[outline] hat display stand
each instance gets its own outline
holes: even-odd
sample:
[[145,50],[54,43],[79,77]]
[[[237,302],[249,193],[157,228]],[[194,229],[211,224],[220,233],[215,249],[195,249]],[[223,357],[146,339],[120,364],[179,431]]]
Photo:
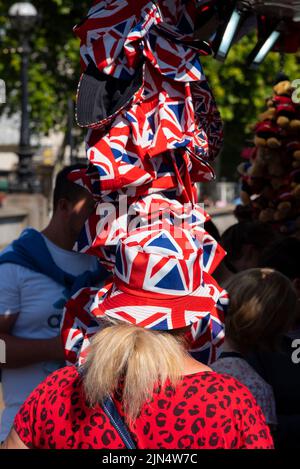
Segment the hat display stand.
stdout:
[[[179,223],[189,235],[196,237],[201,264],[201,293],[196,311],[207,303],[206,295],[210,298],[209,308],[199,317],[191,311],[186,313],[188,318],[199,318],[187,321],[191,328],[191,340],[195,345],[198,357],[206,363],[213,362],[224,339],[224,309],[227,303],[227,295],[212,278],[213,272],[224,256],[224,252],[213,238],[204,230],[204,222],[210,218],[196,200],[195,183],[214,179],[214,173],[211,164],[221,150],[223,141],[223,127],[221,118],[201,64],[201,57],[211,53],[209,38],[220,20],[219,3],[224,10],[224,2],[187,0],[129,1],[96,1],[86,17],[74,30],[80,41],[80,53],[83,73],[79,84],[77,98],[77,123],[88,130],[86,140],[87,156],[89,163],[87,170],[74,171],[70,178],[90,191],[97,203],[94,213],[90,216],[76,245],[78,251],[95,255],[110,270],[115,273],[119,252],[134,233],[172,231]],[[67,362],[80,364],[84,362],[91,338],[99,328],[99,309],[101,304],[110,305],[119,295],[113,295],[111,283],[99,290],[83,289],[67,304],[62,325],[62,334]],[[174,258],[160,262],[157,268],[162,277],[161,284],[170,276],[164,270],[161,264],[174,265]],[[167,302],[160,301],[152,304],[153,314],[162,314],[163,305],[167,309]],[[176,329],[180,323],[173,317],[166,322]],[[178,267],[182,280],[187,275],[186,268]],[[145,278],[150,281],[142,287],[146,290],[152,281],[145,272]],[[126,295],[126,301],[134,303],[131,297]],[[126,311],[131,305],[121,304]],[[139,281],[136,275],[131,281]],[[125,311],[119,311],[119,319]],[[138,264],[134,263],[132,268],[136,269]],[[137,312],[142,310],[140,302]]]

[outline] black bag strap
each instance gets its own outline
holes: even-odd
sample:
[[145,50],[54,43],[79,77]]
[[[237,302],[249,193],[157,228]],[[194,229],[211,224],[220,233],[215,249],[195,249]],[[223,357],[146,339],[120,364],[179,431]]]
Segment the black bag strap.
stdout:
[[127,449],[136,449],[135,443],[133,441],[130,435],[129,431],[127,427],[123,421],[111,397],[107,397],[102,404],[102,407],[105,413],[109,417],[110,422],[117,431],[119,435],[124,443]]
[[[133,441],[130,435],[129,431],[127,427],[123,421],[114,403],[112,398],[109,396],[105,398],[101,405],[105,413],[109,419],[112,426],[115,428],[127,449],[136,449],[135,443]],[[78,366],[77,370],[80,376],[83,377],[83,366]]]

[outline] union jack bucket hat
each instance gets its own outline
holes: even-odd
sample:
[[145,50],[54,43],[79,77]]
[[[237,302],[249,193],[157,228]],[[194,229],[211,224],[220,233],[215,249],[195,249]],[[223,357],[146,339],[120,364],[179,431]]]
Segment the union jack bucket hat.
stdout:
[[130,233],[128,237],[120,239],[117,247],[114,283],[104,296],[96,296],[94,304],[91,309],[97,318],[105,316],[137,325],[141,327],[158,330],[167,330],[183,328],[199,321],[210,325],[212,336],[219,336],[224,327],[224,313],[223,308],[227,302],[227,296],[210,274],[204,267],[204,260],[205,256],[203,238],[206,233],[204,229],[200,228],[189,230],[176,226],[167,225],[162,227],[149,226]]

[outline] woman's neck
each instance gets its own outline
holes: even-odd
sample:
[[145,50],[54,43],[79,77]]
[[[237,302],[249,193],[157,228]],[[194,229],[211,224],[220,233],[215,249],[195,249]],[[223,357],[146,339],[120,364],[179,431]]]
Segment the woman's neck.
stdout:
[[184,367],[183,374],[186,375],[193,374],[201,372],[210,372],[213,370],[212,369],[200,362],[196,360],[192,357],[189,354],[184,360]]

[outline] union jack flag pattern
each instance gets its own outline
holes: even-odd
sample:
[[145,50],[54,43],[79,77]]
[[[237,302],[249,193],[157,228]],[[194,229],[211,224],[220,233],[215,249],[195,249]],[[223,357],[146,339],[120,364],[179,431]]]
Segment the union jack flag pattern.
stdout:
[[[141,0],[135,2],[113,0],[96,2],[85,20],[74,29],[81,41],[81,56],[84,69],[92,61],[102,73],[121,79],[133,78],[139,66],[143,67],[143,83],[128,104],[103,122],[97,125],[98,129],[90,131],[87,138],[88,159],[97,167],[102,182],[97,191],[112,191],[126,187],[137,187],[147,184],[146,190],[153,189],[152,184],[172,170],[172,163],[168,164],[169,168],[157,172],[151,158],[159,156],[167,161],[167,155],[161,156],[166,152],[181,149],[180,157],[189,149],[206,160],[211,160],[219,152],[222,141],[222,126],[220,117],[199,60],[199,54],[207,55],[211,50],[206,42],[197,43],[197,48],[190,42],[185,43],[183,39],[192,36],[197,15],[195,1],[181,2],[160,1],[156,2]],[[204,180],[210,172],[198,174],[194,170],[194,180]],[[162,180],[158,189],[166,188]],[[167,189],[169,181],[167,176]]]
[[[116,284],[96,292],[90,289],[82,290],[66,307],[62,328],[67,360],[71,363],[83,363],[92,336],[100,326],[101,316],[105,314],[146,327],[157,328],[179,327],[178,323],[191,325],[190,339],[194,353],[208,364],[214,359],[224,336],[223,316],[228,297],[211,276],[224,255],[223,250],[202,227],[209,217],[195,199],[194,182],[209,181],[215,176],[210,164],[219,152],[222,144],[222,122],[198,56],[210,54],[209,43],[195,38],[195,26],[201,14],[201,6],[210,2],[202,0],[136,0],[96,0],[86,18],[74,30],[81,41],[80,50],[83,71],[92,62],[102,74],[122,80],[134,79],[138,70],[142,72],[141,84],[124,105],[100,122],[90,125],[86,140],[87,156],[90,164],[87,170],[74,171],[70,179],[89,190],[98,203],[95,211],[87,221],[76,245],[78,251],[95,255],[111,270],[115,269]],[[146,259],[141,270],[141,253],[134,255],[134,245],[138,245]],[[128,285],[135,282],[142,295],[138,296],[128,289]],[[156,263],[157,254],[163,252],[165,257]],[[162,298],[171,300],[162,309]],[[176,235],[179,229],[184,234],[182,239]],[[144,304],[150,290],[151,301]]]
[[[99,328],[99,320],[105,316],[153,329],[173,329],[185,327],[193,324],[190,336],[191,349],[208,362],[214,360],[218,349],[224,338],[224,308],[227,303],[227,295],[217,284],[210,274],[214,266],[207,264],[204,255],[207,245],[215,243],[213,239],[208,240],[205,230],[185,230],[181,228],[168,226],[164,227],[150,226],[137,230],[118,242],[117,250],[114,283],[95,293],[88,289],[75,298],[81,315],[74,319],[74,308],[71,302],[66,307],[63,324],[67,360],[83,363],[89,344],[90,338]],[[220,252],[215,256],[221,260],[224,253]],[[81,330],[85,322],[85,333]]]
[[[165,197],[166,196],[157,192],[156,194],[138,198],[127,198],[126,195],[120,196],[115,201],[108,197],[104,197],[102,202],[99,202],[95,211],[86,223],[85,228],[82,232],[77,242],[76,247],[78,251],[97,256],[106,266],[109,271],[113,269],[115,262],[115,247],[120,239],[140,227],[151,226],[155,225],[160,226],[164,223],[190,229],[198,227],[202,232],[204,223],[210,219],[209,215],[205,212],[201,205],[189,203],[181,204],[178,200]],[[212,240],[207,245],[205,253],[205,259],[208,265],[215,265],[219,263],[219,256],[215,256],[217,251],[222,251],[215,240],[206,233],[206,240]]]
[[[123,80],[132,80],[140,68],[143,76],[142,84],[125,105],[99,123],[92,125],[87,135],[87,156],[91,164],[89,171],[74,172],[72,180],[86,187],[101,204],[111,203],[117,205],[118,199],[124,195],[128,196],[128,205],[136,203],[140,198],[158,193],[166,198],[177,199],[180,203],[195,202],[193,188],[195,182],[210,180],[215,176],[210,164],[222,146],[222,122],[198,56],[210,54],[209,44],[194,37],[196,25],[202,12],[209,2],[190,0],[161,0],[157,1],[141,0],[134,2],[127,0],[101,0],[94,3],[87,16],[74,30],[80,41],[80,51],[83,70],[92,62],[102,74]],[[115,223],[106,239],[102,231],[105,220],[100,221],[96,212],[88,222],[77,246],[81,252],[95,252],[96,245],[101,258],[110,263],[114,261],[111,247],[117,242]],[[106,213],[107,206],[98,207],[98,213]]]
[[99,322],[93,314],[93,309],[92,307],[96,297],[103,295],[110,289],[110,283],[107,286],[100,289],[87,287],[81,289],[66,303],[61,324],[61,335],[64,348],[65,359],[68,364],[81,364],[90,343],[90,339],[99,329]]

